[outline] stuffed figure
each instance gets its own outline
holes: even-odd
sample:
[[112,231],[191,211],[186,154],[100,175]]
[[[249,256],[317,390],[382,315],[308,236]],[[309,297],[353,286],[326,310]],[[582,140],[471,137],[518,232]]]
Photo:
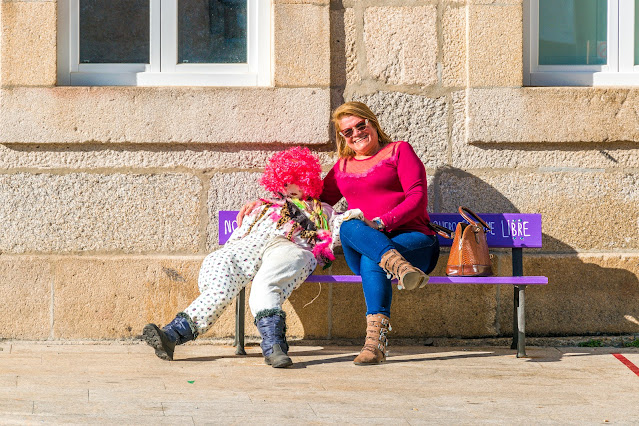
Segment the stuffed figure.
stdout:
[[296,147],[273,154],[260,181],[261,185],[272,194],[271,198],[262,200],[234,231],[224,246],[206,257],[200,269],[198,281],[200,296],[161,329],[153,323],[144,326],[143,337],[161,359],[172,360],[175,346],[193,340],[211,328],[222,313],[245,286],[252,282],[249,305],[262,339],[261,346],[266,363],[276,368],[291,366],[286,337],[286,315],[281,306],[290,295],[315,269],[318,263],[328,266],[334,259],[332,248],[338,239],[339,226],[345,220],[364,217],[358,209],[336,215],[330,206],[318,200],[322,189],[321,168],[319,160],[309,149]]

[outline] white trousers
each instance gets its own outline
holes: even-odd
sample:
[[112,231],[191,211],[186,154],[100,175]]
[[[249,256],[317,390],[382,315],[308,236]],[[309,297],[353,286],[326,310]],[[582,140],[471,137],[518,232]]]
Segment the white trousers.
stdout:
[[198,285],[201,294],[184,311],[193,321],[199,334],[203,334],[210,329],[225,309],[248,283],[252,281],[249,304],[253,316],[266,309],[281,309],[282,304],[290,295],[295,288],[299,287],[315,269],[317,261],[311,252],[280,236],[274,237],[265,245],[261,238],[250,234],[243,238],[227,244],[220,249],[208,255],[204,260],[199,272]]

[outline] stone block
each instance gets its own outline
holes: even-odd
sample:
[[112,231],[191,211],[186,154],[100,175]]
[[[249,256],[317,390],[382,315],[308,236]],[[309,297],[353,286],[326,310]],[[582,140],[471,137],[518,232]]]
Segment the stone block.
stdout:
[[0,339],[46,339],[50,336],[51,324],[51,308],[53,275],[51,263],[47,259],[25,256],[12,256],[2,255],[0,259],[0,291],[2,302],[0,306],[0,317],[4,319],[0,324]]
[[[133,259],[129,262],[138,262],[145,260],[144,264],[154,275],[151,281],[146,279],[142,282],[143,287],[139,288],[143,291],[142,297],[143,303],[140,307],[143,325],[149,323],[155,323],[162,326],[173,320],[177,313],[187,308],[195,298],[199,296],[198,282],[199,270],[204,256],[195,256],[186,258]],[[108,276],[111,269],[118,266],[118,262],[124,262],[124,260],[116,260],[110,262],[109,268],[106,272]],[[141,284],[136,281],[141,277],[128,277],[134,281],[130,287],[135,288]],[[137,333],[141,333],[141,329],[133,331]],[[103,266],[99,263],[92,267]],[[135,311],[136,307],[130,306]],[[112,282],[111,287],[116,283]]]
[[[300,338],[326,338],[328,334],[328,318],[330,295],[330,284],[324,283],[304,283],[294,291],[288,300],[284,302],[282,309],[287,313],[287,336],[293,339]],[[235,316],[237,299],[226,310],[211,329],[204,334],[202,338],[231,338],[235,336]],[[187,301],[177,303],[172,300],[165,308],[164,321],[170,321],[178,311],[187,307],[199,294],[197,283],[197,275],[201,262],[198,262],[194,270],[192,284],[189,280],[188,288],[193,288],[192,293]],[[254,323],[254,319],[248,303],[251,290],[251,285],[246,286],[245,299],[245,335],[251,338],[259,338],[259,333]],[[166,299],[167,290],[163,289],[156,294]],[[152,303],[162,303],[160,300]],[[168,283],[170,287],[175,283]]]
[[[0,143],[163,143],[273,143],[296,144],[326,144],[329,139],[327,130],[330,114],[330,90],[318,88],[243,88],[177,87],[56,87],[52,88],[17,88],[0,90],[0,102],[3,106],[3,112],[0,116]],[[328,55],[326,65],[328,74]]]
[[[529,336],[608,334],[639,334],[639,307],[636,302],[639,298],[639,257],[635,254],[582,254],[570,253],[562,255],[524,255],[524,270],[527,275],[546,275],[549,279],[549,284],[545,286],[528,286],[526,290],[526,331]],[[512,290],[507,290],[502,293],[500,305],[500,321],[502,334],[508,335],[512,334]],[[505,269],[510,267],[510,259],[504,256]]]
[[639,223],[635,220],[639,215],[639,176],[633,172],[579,171],[528,171],[470,172],[451,168],[438,170],[429,189],[429,195],[438,197],[441,201],[441,212],[455,212],[459,205],[464,205],[476,212],[517,212],[542,214],[543,242],[543,251],[566,253],[594,250],[607,251],[631,251],[639,249]]
[[[0,169],[49,169],[68,168],[79,169],[132,168],[136,169],[171,168],[183,168],[197,170],[260,169],[264,167],[271,155],[282,147],[266,147],[254,148],[247,144],[230,145],[178,144],[156,145],[80,145],[50,145],[45,148],[32,145],[10,144],[0,146]],[[315,151],[324,167],[329,168],[335,163],[336,158],[332,150]]]
[[197,278],[201,257],[156,259],[145,257],[67,257],[57,261],[55,265],[54,314],[54,338],[59,339],[109,339],[130,338],[140,335],[145,324],[149,322],[164,325],[174,318],[175,314],[186,307],[198,295]]
[[[466,170],[487,168],[498,169],[512,169],[520,167],[547,168],[582,168],[599,169],[625,167],[635,168],[639,167],[639,148],[635,143],[629,142],[616,143],[613,148],[604,142],[589,144],[586,150],[582,144],[552,144],[539,142],[529,143],[519,143],[515,145],[503,144],[471,144],[467,142],[466,133],[466,91],[452,92],[453,118],[451,139],[453,167]],[[537,131],[545,132],[544,124],[540,122]],[[477,120],[482,121],[480,117],[475,117],[473,125],[480,124]],[[489,123],[482,123],[481,126],[489,126]],[[511,117],[515,121],[520,118]],[[556,115],[562,111],[555,111]],[[502,135],[507,136],[505,131]]]
[[366,333],[366,306],[361,284],[332,284],[332,299],[330,323],[331,325],[331,338],[346,339],[355,339],[363,344]]
[[30,1],[26,2],[1,2],[0,22],[2,30],[0,44],[0,83],[3,87],[8,86],[54,86],[56,82],[56,36],[57,2]]
[[[238,210],[247,202],[270,196],[270,194],[258,183],[263,173],[254,172],[234,171],[226,171],[215,173],[210,180],[208,194],[208,226],[207,231],[208,237],[207,244],[208,250],[212,250],[218,246],[219,236],[218,230],[219,224],[218,212],[221,210]],[[326,160],[325,169],[332,167],[334,162],[332,153],[320,153],[320,157]],[[272,154],[272,151],[262,165],[263,168]]]
[[468,18],[469,22],[468,37],[468,82],[471,87],[498,86],[521,86],[523,81],[523,44],[522,40],[523,22],[521,5],[506,5],[501,3],[497,5],[470,5]]
[[[366,307],[361,284],[357,283],[351,284],[328,284],[331,295],[330,311],[328,311],[329,317],[330,338],[353,338],[357,339],[361,338],[362,343],[365,335],[366,321]],[[330,274],[339,275],[353,275],[353,273],[347,265],[342,255],[338,255],[330,268]]]
[[343,86],[349,84],[357,84],[361,82],[361,77],[359,73],[359,66],[357,46],[357,38],[358,34],[357,27],[355,20],[355,11],[351,8],[346,9],[331,10],[331,86]]
[[198,252],[200,242],[200,201],[201,183],[198,178],[183,174],[115,174],[111,175],[83,173],[59,174],[43,173],[37,174],[17,173],[0,175],[0,234],[4,236],[0,241],[0,250],[13,253],[116,252]]
[[478,337],[493,336],[497,334],[496,326],[496,314],[497,298],[495,286],[483,286],[479,285],[469,286],[429,285],[424,288],[408,292],[399,291],[394,293],[393,302],[391,313],[393,321],[393,335],[400,337]]
[[434,168],[447,163],[448,149],[448,105],[445,97],[431,98],[424,96],[406,94],[398,92],[377,92],[370,95],[363,95],[353,96],[353,101],[361,101],[368,105],[377,116],[383,129],[392,139],[408,141],[427,168]]
[[414,85],[429,86],[437,83],[437,10],[435,5],[411,7],[368,7],[364,13],[364,39],[366,50],[367,66],[370,77],[383,83],[397,85]]
[[279,3],[274,6],[274,62],[274,73],[275,85],[279,87],[294,86],[317,86],[326,87],[330,85],[330,57],[331,53],[330,36],[330,15],[328,5],[320,5],[316,3],[297,4]]
[[467,50],[466,41],[466,7],[456,7],[446,6],[444,12],[442,19],[443,45],[443,54],[442,85],[449,87],[465,87],[467,74],[466,67]]
[[[477,285],[440,285],[430,284],[423,288],[411,291],[394,291],[391,314],[394,333],[398,337],[458,337],[467,338],[493,336],[498,333],[497,310],[499,299],[499,286]],[[444,276],[449,254],[448,248],[443,248],[436,268],[431,272],[431,276]],[[493,260],[495,274],[499,275],[497,256]]]
[[552,88],[524,88],[472,89],[468,90],[468,141],[472,143],[491,142],[592,142],[609,143],[619,141],[639,141],[639,129],[636,125],[636,116],[639,112],[639,91],[629,88],[598,88],[554,87]]
[[[293,292],[290,297],[282,306],[287,315],[287,337],[291,339],[316,338],[326,338],[328,334],[328,305],[330,290],[330,285],[325,283],[304,283]],[[237,298],[226,310],[211,329],[202,338],[235,338],[235,317]],[[260,334],[254,322],[254,318],[250,310],[248,301],[250,296],[251,285],[246,286],[245,305],[245,336],[250,339],[261,339]],[[196,293],[195,297],[200,294]]]
[[[295,290],[284,304],[283,309],[287,314],[287,335],[292,338],[321,339],[326,339],[329,335],[329,317],[332,288],[331,283],[303,283],[299,288]],[[317,273],[321,273],[321,267],[318,267]]]
[[240,172],[232,172],[230,173],[218,173],[213,176],[210,181],[208,204],[209,223],[208,228],[208,239],[207,243],[210,250],[218,246],[218,241],[219,235],[218,231],[219,223],[218,212],[221,210],[239,210],[246,202],[256,200],[270,195],[258,183],[262,173]]

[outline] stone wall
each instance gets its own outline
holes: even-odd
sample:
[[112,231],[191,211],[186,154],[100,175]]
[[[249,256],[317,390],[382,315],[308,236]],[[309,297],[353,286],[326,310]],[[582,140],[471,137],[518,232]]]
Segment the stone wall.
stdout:
[[[637,122],[638,90],[626,88],[522,88],[522,0],[333,0],[277,0],[273,2],[273,88],[228,88],[56,87],[56,1],[2,1],[0,11],[0,317],[0,338],[37,339],[114,339],[135,337],[147,321],[165,323],[196,296],[198,267],[206,254],[217,248],[217,210],[238,208],[244,201],[263,195],[256,182],[266,160],[273,152],[294,144],[306,144],[320,155],[326,170],[335,162],[329,122],[330,110],[345,100],[364,101],[378,114],[383,127],[393,138],[409,140],[424,163],[429,177],[430,212],[451,212],[463,204],[478,212],[537,212],[543,215],[544,249],[533,250],[525,257],[525,273],[549,276],[550,286],[527,290],[527,331],[533,335],[639,333],[639,152]],[[407,337],[448,336],[478,337],[508,335],[512,330],[512,289],[489,286],[431,286],[414,292],[395,292],[393,307],[393,335]],[[360,285],[307,284],[296,291],[287,303],[290,336],[317,339],[364,337],[364,303]],[[233,311],[229,309],[208,336],[224,338],[233,334]],[[495,250],[495,268],[500,275],[510,273],[510,253]],[[349,273],[342,258],[328,272]],[[257,334],[248,311],[247,333]],[[442,275],[446,253],[435,272]]]

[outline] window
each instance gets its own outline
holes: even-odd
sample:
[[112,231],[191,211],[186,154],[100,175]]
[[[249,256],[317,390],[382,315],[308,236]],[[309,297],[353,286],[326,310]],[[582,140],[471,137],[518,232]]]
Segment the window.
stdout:
[[525,10],[524,35],[524,84],[531,86],[554,86],[639,85],[639,9],[638,0],[525,0],[524,5]]
[[159,85],[266,86],[271,84],[270,61],[270,0],[59,0],[58,85],[112,85],[155,86]]

